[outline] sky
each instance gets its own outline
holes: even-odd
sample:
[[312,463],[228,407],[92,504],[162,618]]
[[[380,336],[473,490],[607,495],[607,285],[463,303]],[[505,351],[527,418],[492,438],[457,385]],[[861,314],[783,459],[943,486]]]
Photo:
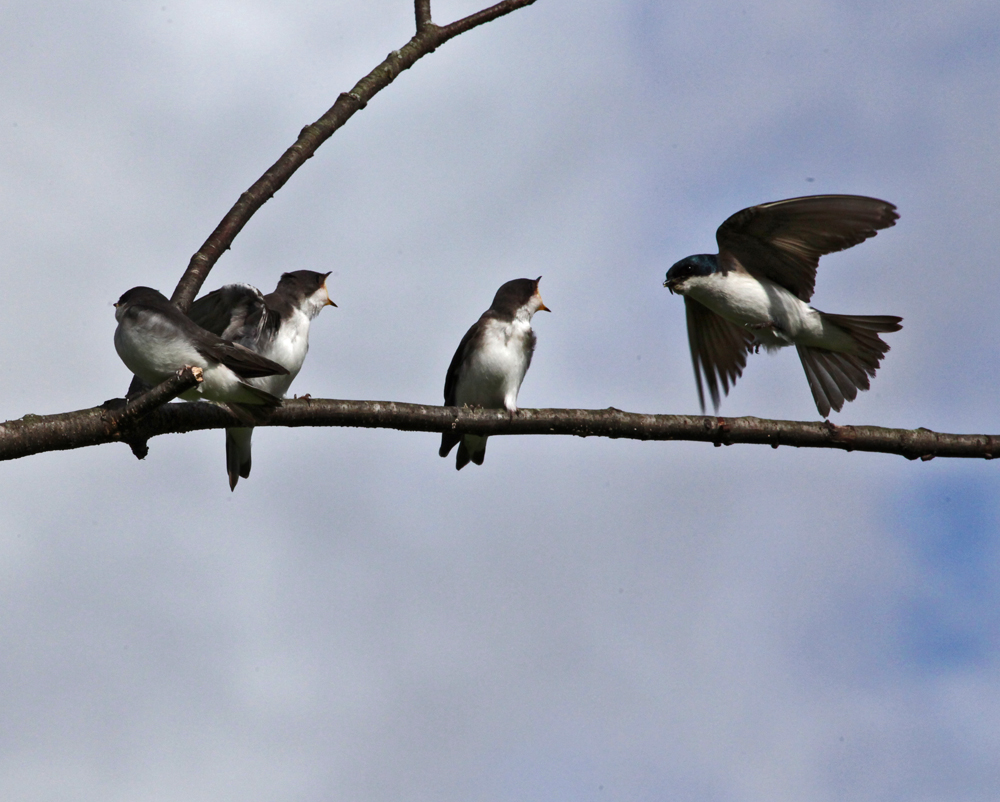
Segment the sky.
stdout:
[[[143,462],[119,443],[0,464],[0,797],[21,800],[519,800],[736,802],[997,800],[1000,787],[1000,481],[995,463],[780,448],[547,437],[491,437],[484,466],[456,471],[432,434],[366,430],[269,428],[255,433],[253,473],[230,494],[220,430],[155,438]],[[455,346],[507,279],[539,276],[549,315],[536,315],[537,352],[518,399],[521,407],[619,408],[648,413],[698,413],[681,301],[661,287],[666,268],[687,254],[715,251],[714,231],[727,216],[755,203],[826,192],[874,195],[898,205],[899,223],[858,247],[822,259],[812,304],[826,312],[904,317],[872,388],[831,418],[836,422],[980,433],[998,432],[1000,191],[1000,7],[994,2],[679,2],[544,0],[447,43],[403,74],[332,138],[252,220],[212,271],[205,290],[241,280],[270,291],[285,269],[328,270],[335,303],[313,322],[310,355],[291,391],[319,397],[437,403]],[[0,8],[0,183],[7,335],[0,339],[0,420],[86,408],[123,394],[131,377],[113,349],[114,300],[135,284],[171,292],[190,258],[239,196],[335,99],[413,34],[408,0],[121,2],[7,0]],[[752,356],[721,414],[812,421],[818,416],[794,352]],[[440,24],[479,9],[474,1],[433,2]]]

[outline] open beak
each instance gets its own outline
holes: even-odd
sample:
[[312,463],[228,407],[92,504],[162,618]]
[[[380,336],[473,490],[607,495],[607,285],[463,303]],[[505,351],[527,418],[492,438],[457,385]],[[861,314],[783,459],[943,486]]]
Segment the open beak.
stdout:
[[674,295],[675,291],[671,281],[666,279],[663,284],[664,287],[667,288],[670,293]]
[[536,288],[535,293],[539,300],[538,311],[543,311],[552,312],[549,308],[545,306],[541,299],[540,293],[538,291],[538,284],[543,276],[539,276],[535,281]]
[[329,291],[324,280],[323,286],[326,296],[326,301],[325,305],[337,307],[337,304],[333,302],[329,295]]

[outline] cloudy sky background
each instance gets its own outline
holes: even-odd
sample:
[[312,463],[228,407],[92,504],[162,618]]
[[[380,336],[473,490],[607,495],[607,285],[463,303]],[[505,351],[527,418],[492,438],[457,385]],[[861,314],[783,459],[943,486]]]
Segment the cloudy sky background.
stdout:
[[[142,463],[120,445],[29,457],[0,468],[0,797],[23,800],[747,800],[995,800],[1000,794],[1000,485],[996,464],[801,450],[550,438],[492,438],[482,469],[437,458],[437,435],[326,429],[258,431],[252,477],[228,492],[221,431],[157,438]],[[898,204],[900,223],[862,246],[822,260],[814,305],[829,312],[904,316],[878,378],[835,422],[997,433],[1000,307],[1000,9],[994,0],[887,2],[579,2],[545,0],[461,37],[417,64],[350,121],[252,220],[205,285],[247,280],[268,292],[284,269],[329,270],[336,303],[313,323],[310,356],[292,391],[326,397],[440,403],[445,369],[460,338],[506,279],[539,275],[549,314],[535,318],[539,344],[519,404],[697,412],[681,302],[660,287],[666,268],[687,254],[714,250],[714,229],[731,213],[758,202],[826,191],[871,194]],[[114,299],[137,283],[170,292],[190,258],[238,196],[335,98],[413,34],[409,0],[76,3],[7,0],[0,9],[0,210],[4,242],[5,336],[0,339],[0,419],[86,408],[123,393],[131,378],[112,347]],[[817,415],[795,353],[754,356],[722,413],[809,420]],[[479,8],[475,1],[434,2],[434,19],[444,23]]]

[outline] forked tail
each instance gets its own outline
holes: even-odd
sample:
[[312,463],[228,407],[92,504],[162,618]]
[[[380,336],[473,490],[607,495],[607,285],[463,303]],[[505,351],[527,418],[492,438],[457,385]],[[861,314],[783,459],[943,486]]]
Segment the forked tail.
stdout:
[[836,351],[799,345],[796,347],[818,410],[825,419],[832,409],[839,412],[845,402],[854,400],[859,390],[868,390],[881,360],[890,347],[877,334],[900,331],[902,318],[894,316],[868,316],[838,315],[819,312],[823,319],[834,324],[850,336],[854,345],[853,352]]

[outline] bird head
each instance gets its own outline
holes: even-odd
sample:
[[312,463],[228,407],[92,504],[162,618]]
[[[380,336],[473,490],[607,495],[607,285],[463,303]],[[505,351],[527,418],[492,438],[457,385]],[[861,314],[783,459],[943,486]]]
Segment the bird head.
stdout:
[[694,276],[707,276],[717,271],[718,266],[717,257],[713,255],[701,254],[686,257],[676,263],[668,270],[663,286],[667,288],[671,293],[684,294],[686,281]]

